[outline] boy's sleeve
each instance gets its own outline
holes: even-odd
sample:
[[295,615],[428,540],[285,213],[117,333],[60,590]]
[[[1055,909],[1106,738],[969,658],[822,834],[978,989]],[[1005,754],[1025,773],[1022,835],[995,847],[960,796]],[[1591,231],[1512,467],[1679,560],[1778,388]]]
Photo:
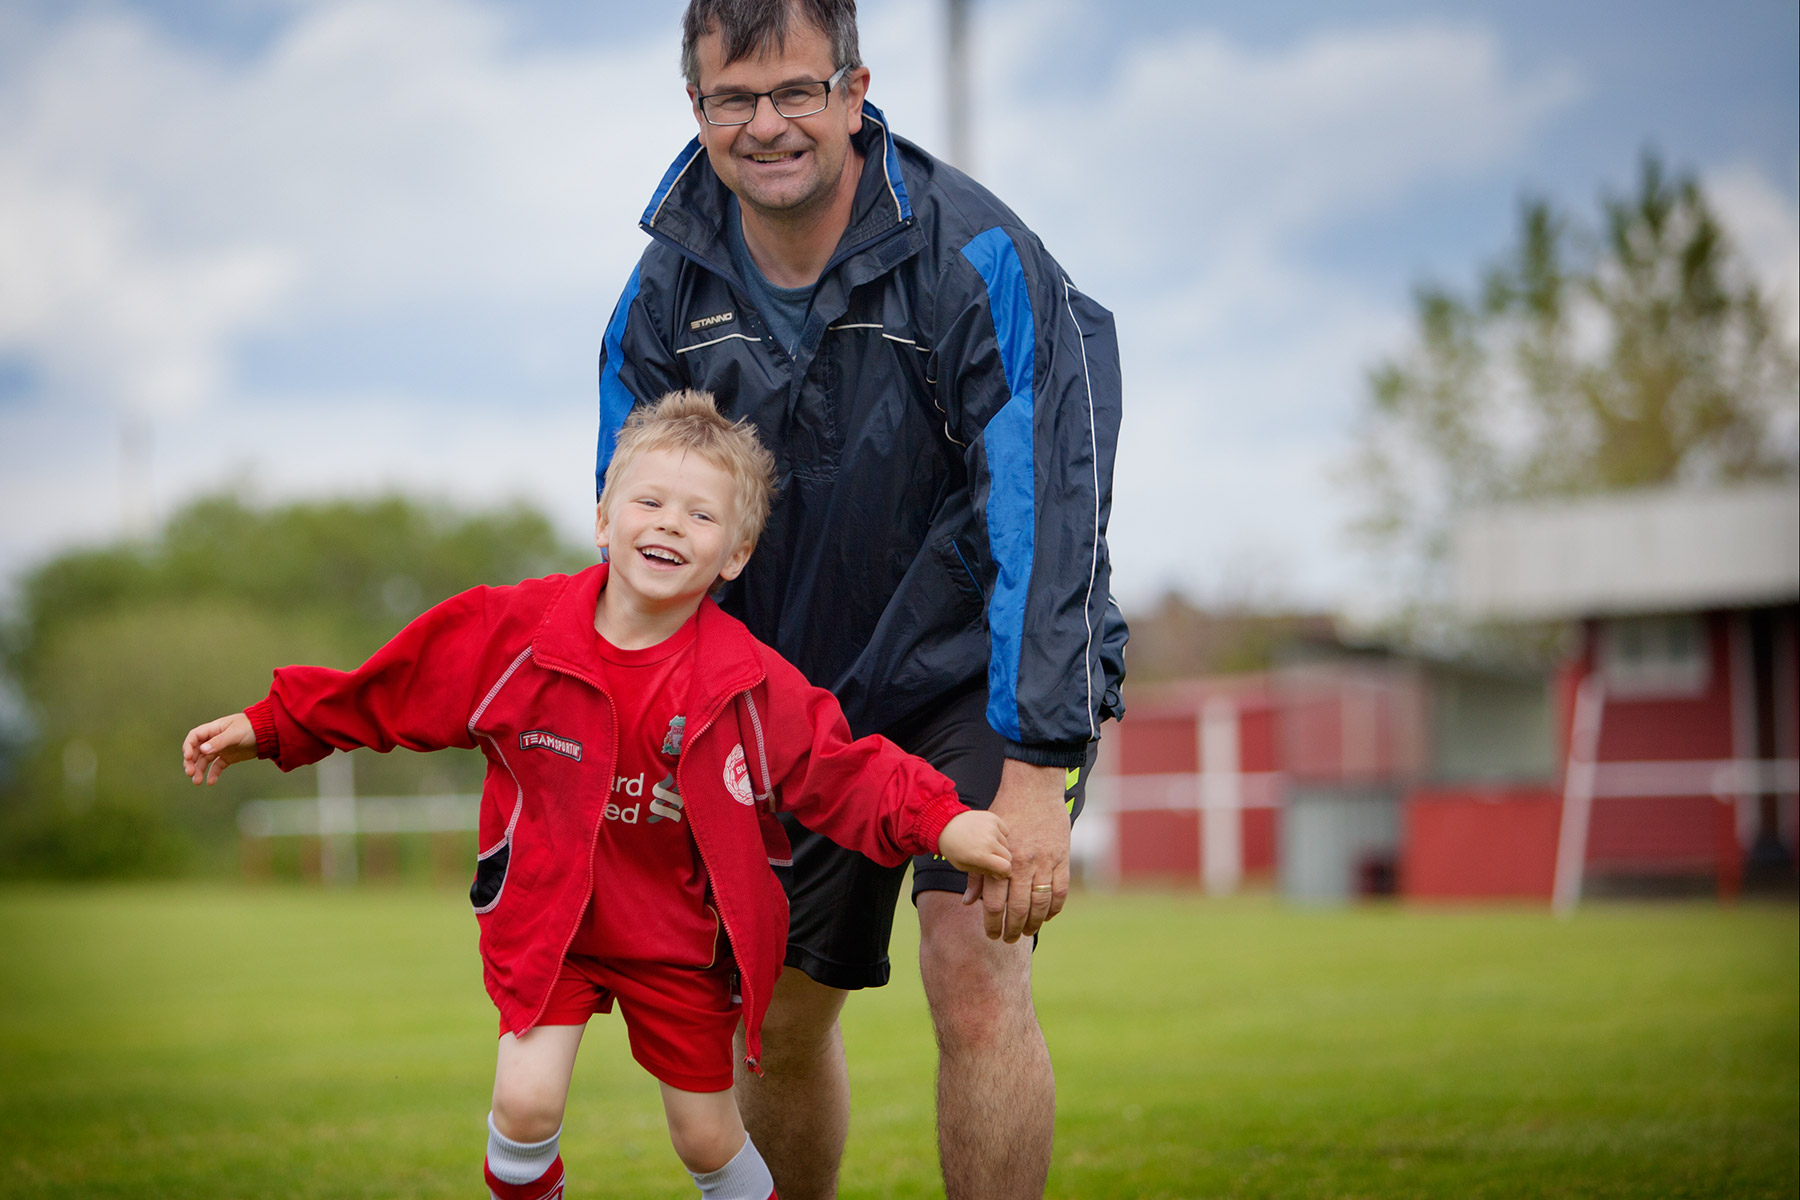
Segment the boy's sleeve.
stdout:
[[418,617],[356,670],[346,672],[313,666],[291,666],[277,669],[269,696],[246,711],[257,734],[258,756],[273,759],[285,771],[320,760],[334,751],[365,747],[385,752],[398,746],[421,751],[475,745],[468,727],[492,637],[492,589],[478,588],[447,600]]
[[1105,716],[1118,716],[1125,626],[1109,599],[1110,564],[1106,538],[1121,401],[1119,358],[1112,314],[1077,290],[1031,232],[998,225],[973,237],[950,262],[940,282],[935,309],[938,397],[952,435],[962,444],[979,528],[984,537],[980,555],[990,637],[988,721],[1008,742],[1007,756],[1042,765],[1077,766]]
[[836,699],[829,691],[811,686],[797,670],[772,651],[765,651],[767,712],[760,714],[777,810],[790,813],[809,828],[884,865],[896,866],[915,853],[937,853],[939,835],[950,819],[969,809],[957,798],[953,781],[881,736],[853,738]]

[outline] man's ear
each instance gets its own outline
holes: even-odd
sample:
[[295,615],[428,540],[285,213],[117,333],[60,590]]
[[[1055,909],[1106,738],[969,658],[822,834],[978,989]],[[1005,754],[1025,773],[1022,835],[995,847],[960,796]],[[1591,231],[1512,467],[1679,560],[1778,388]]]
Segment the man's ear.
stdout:
[[699,104],[699,93],[696,86],[689,84],[685,89],[689,97],[692,110],[696,123],[704,129],[706,123]]
[[858,67],[849,73],[846,83],[847,89],[845,101],[846,105],[848,133],[854,135],[861,131],[862,123],[862,107],[872,77],[868,67]]

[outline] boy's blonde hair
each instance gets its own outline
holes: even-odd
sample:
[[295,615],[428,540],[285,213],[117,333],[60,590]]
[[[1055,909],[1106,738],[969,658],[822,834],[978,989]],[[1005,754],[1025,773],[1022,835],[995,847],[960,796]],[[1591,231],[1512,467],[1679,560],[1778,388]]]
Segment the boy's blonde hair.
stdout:
[[634,409],[623,425],[605,473],[599,504],[610,515],[616,481],[638,456],[652,449],[696,452],[731,477],[737,493],[739,537],[753,547],[766,522],[775,489],[775,466],[773,456],[761,443],[753,426],[743,419],[733,423],[719,413],[712,392],[686,389],[667,393],[652,404]]

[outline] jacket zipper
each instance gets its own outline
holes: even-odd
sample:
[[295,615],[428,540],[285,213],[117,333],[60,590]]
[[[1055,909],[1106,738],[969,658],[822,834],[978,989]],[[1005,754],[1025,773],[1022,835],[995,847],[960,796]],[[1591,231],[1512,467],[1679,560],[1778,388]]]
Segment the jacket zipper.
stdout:
[[[612,740],[612,751],[606,776],[602,783],[609,801],[611,784],[618,765],[619,741],[617,708],[609,693],[595,681],[584,676],[576,675],[596,689],[606,701],[613,719]],[[594,890],[594,860],[601,823],[605,819],[603,814],[600,822],[596,822],[586,857],[585,894],[592,898]],[[583,915],[579,914],[569,930],[557,959],[558,971],[581,927]],[[556,988],[553,979],[526,1029],[535,1028]]]
[[[617,768],[618,750],[618,720],[616,706],[608,692],[596,681],[581,673],[567,672],[593,687],[606,699],[613,718],[612,754],[605,783],[610,784],[612,774]],[[746,693],[767,678],[765,673],[746,684],[743,689],[728,694],[694,735],[684,739],[684,746],[690,746],[716,723],[719,716],[739,695]],[[586,858],[585,893],[592,897],[594,884],[594,856],[600,827],[597,822],[591,839]],[[715,889],[716,912],[729,942],[735,947],[736,943],[732,922],[725,916],[726,905]],[[569,948],[580,929],[581,919],[579,915],[566,936],[557,960],[559,964],[566,959]],[[528,1030],[536,1026],[554,990],[554,981],[527,1025]],[[746,1012],[752,1011],[750,984],[740,969],[739,974],[741,992]],[[696,849],[700,850],[699,839],[695,838]],[[681,764],[677,762],[678,779]],[[702,863],[707,862],[701,850]],[[712,868],[707,864],[710,879]]]
[[[766,679],[766,673],[751,681],[741,689],[728,694],[720,704],[716,706],[703,725],[692,736],[684,736],[684,750],[691,747],[717,723],[719,717],[735,700],[738,695],[746,693]],[[727,913],[727,903],[718,890],[714,889],[714,898],[720,923],[733,950],[734,962],[736,954],[735,948],[739,943],[734,930],[734,924]],[[740,967],[737,972],[745,1017],[755,1011],[752,980]],[[704,850],[696,836],[695,845],[708,869],[709,881],[712,873],[711,865],[707,863]],[[759,1067],[759,1061],[746,1054],[746,1060],[754,1069]],[[679,781],[681,768],[686,756],[678,761],[676,770]],[[749,1027],[746,1020],[746,1052],[748,1048]]]

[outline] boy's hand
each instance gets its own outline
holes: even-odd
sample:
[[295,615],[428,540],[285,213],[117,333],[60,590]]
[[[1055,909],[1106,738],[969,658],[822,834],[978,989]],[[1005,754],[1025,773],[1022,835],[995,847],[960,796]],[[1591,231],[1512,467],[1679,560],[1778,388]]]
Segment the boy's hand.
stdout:
[[1008,878],[1011,868],[1011,857],[1007,842],[1008,831],[1004,820],[989,812],[974,810],[959,814],[946,824],[939,836],[939,853],[955,867],[971,875],[970,888],[964,897],[964,903],[972,903],[971,895],[980,895],[979,877]]
[[247,716],[240,712],[195,727],[185,737],[182,748],[184,770],[196,785],[215,783],[227,765],[256,757],[257,750],[255,732]]

